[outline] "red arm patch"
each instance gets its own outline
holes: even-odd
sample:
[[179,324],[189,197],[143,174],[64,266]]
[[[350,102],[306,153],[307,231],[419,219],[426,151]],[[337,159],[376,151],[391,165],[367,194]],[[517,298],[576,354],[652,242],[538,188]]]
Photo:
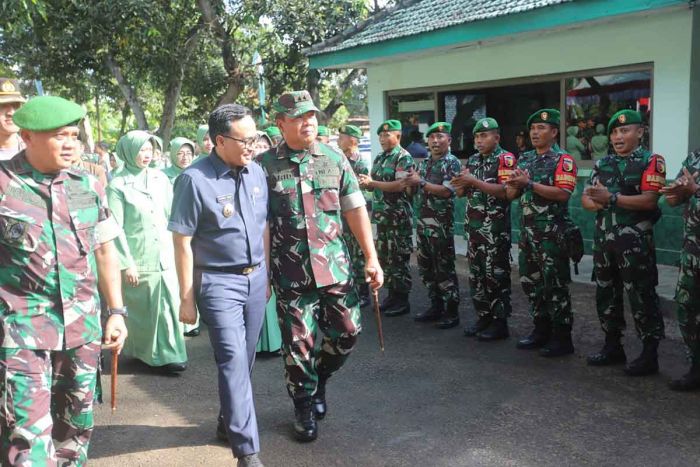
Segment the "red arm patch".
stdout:
[[501,184],[505,183],[510,177],[514,170],[516,166],[516,160],[515,156],[511,153],[504,153],[499,156],[499,164],[497,178],[497,182]]
[[556,168],[554,176],[554,186],[561,188],[569,192],[573,192],[576,186],[577,178],[577,168],[575,160],[568,153],[561,156]]
[[641,185],[641,192],[650,191],[657,192],[666,185],[666,166],[663,156],[654,154],[650,159],[649,164],[642,174]]

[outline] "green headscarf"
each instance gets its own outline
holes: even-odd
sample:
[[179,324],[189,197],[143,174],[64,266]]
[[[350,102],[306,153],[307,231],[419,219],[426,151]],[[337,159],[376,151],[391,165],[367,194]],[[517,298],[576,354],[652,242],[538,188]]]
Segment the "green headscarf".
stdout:
[[[163,152],[163,139],[156,135],[153,135],[153,140],[155,141],[155,145],[157,145],[161,153],[161,160],[164,155]],[[149,167],[153,168],[157,168],[159,167],[158,163],[156,163],[155,159],[154,159],[150,162]],[[154,153],[156,149],[154,145]]]
[[204,152],[204,138],[207,134],[209,130],[209,129],[208,125],[204,124],[199,126],[197,132],[197,144],[201,155],[208,155],[208,154]]
[[149,141],[153,144],[156,144],[152,135],[144,131],[138,130],[132,130],[121,137],[116,146],[116,151],[118,158],[124,161],[126,170],[133,174],[139,174],[145,169],[137,166],[135,160],[139,152],[145,143]]
[[178,169],[178,173],[184,170],[177,165],[177,153],[181,147],[187,144],[191,146],[193,153],[193,163],[195,156],[194,152],[195,150],[195,143],[187,138],[181,137],[176,137],[170,141],[169,151],[171,163],[173,168]]

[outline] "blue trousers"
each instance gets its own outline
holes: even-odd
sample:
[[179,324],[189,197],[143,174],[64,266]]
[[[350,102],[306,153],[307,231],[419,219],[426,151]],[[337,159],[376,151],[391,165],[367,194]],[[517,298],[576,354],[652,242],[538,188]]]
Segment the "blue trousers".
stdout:
[[266,299],[267,271],[264,265],[248,275],[240,275],[208,270],[197,270],[195,276],[195,289],[197,306],[202,320],[208,327],[210,339],[218,369],[218,381],[221,410],[234,456],[239,457],[259,452],[259,438],[250,377],[255,358],[255,350],[265,315]]

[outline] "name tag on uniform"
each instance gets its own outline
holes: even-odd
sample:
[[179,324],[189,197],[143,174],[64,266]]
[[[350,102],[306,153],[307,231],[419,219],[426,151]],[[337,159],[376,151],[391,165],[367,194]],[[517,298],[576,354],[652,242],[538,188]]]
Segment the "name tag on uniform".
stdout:
[[221,195],[216,198],[218,204],[225,204],[229,203],[233,201],[233,194],[224,194],[226,195]]

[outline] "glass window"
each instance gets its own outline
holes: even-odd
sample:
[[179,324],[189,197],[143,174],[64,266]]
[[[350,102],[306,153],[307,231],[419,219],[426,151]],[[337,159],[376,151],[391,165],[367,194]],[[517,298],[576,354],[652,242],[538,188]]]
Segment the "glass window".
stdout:
[[401,144],[405,149],[414,141],[425,146],[424,135],[427,130],[435,121],[435,94],[431,92],[429,93],[418,93],[414,94],[389,96],[389,118],[401,121],[402,125],[402,133]]
[[[579,161],[592,161],[581,165],[587,167],[610,152],[607,133],[607,124],[612,115],[622,109],[632,109],[640,112],[648,130],[651,108],[651,86],[652,72],[648,70],[612,74],[571,78],[565,80],[566,104],[565,133],[565,146],[567,151]],[[644,144],[648,146],[648,136],[650,132],[646,131]]]

